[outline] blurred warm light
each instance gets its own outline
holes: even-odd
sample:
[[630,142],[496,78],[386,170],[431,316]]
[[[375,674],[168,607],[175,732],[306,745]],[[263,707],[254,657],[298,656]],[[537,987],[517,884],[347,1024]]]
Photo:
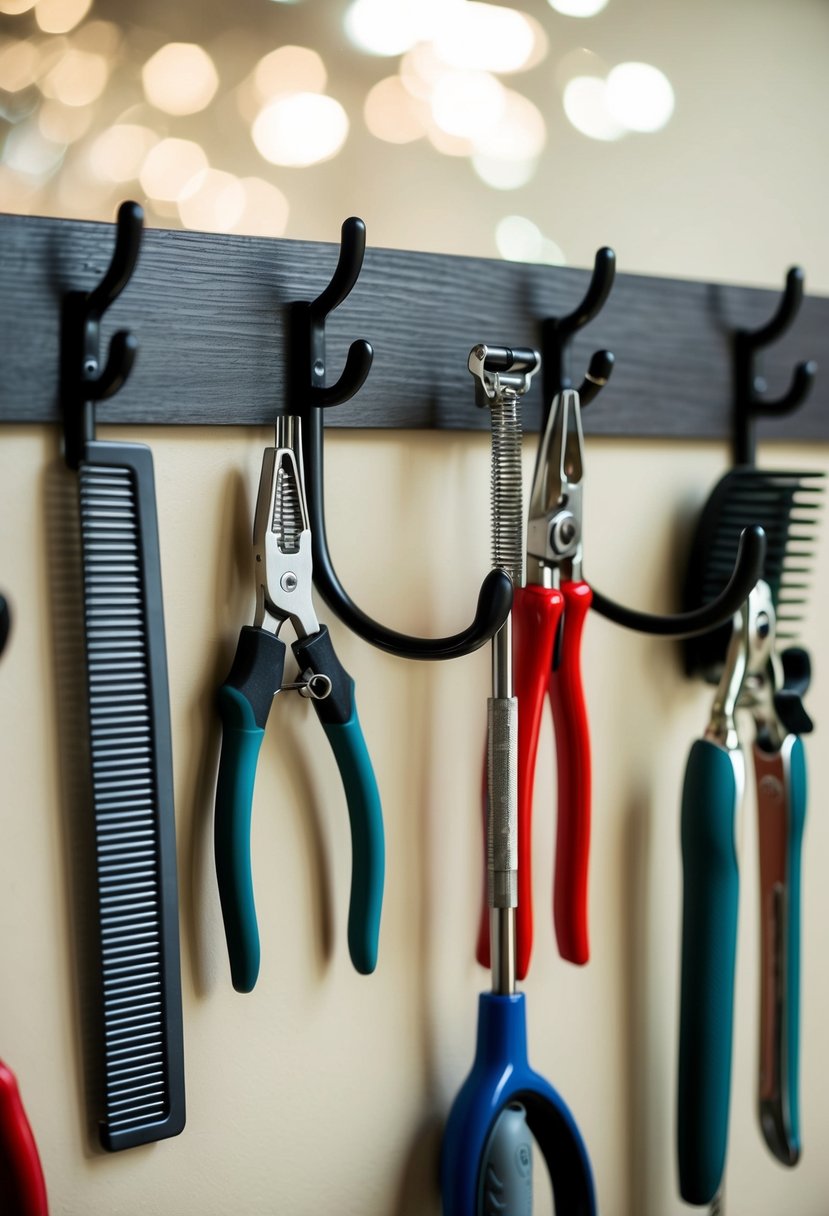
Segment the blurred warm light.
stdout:
[[362,51],[381,56],[395,56],[405,53],[419,41],[427,39],[438,29],[448,7],[458,0],[354,0],[345,15],[345,28],[349,37]]
[[629,130],[646,133],[654,132],[664,127],[671,118],[674,107],[674,93],[668,78],[657,68],[646,63],[630,62],[621,64],[611,70],[607,78],[607,105],[612,118]]
[[496,244],[502,257],[508,260],[562,265],[567,263],[563,252],[557,244],[549,238],[545,237],[537,225],[526,217],[518,215],[509,215],[498,222],[495,235]]
[[99,135],[89,150],[89,165],[97,179],[120,183],[137,179],[150,150],[159,142],[159,137],[153,130],[139,124],[119,123],[112,126]]
[[83,158],[74,158],[63,166],[56,182],[57,201],[61,215],[82,218],[94,218],[111,219],[112,211],[111,203],[113,186],[109,183],[96,181],[91,177]]
[[32,205],[38,197],[40,188],[38,181],[19,174],[0,161],[0,196],[4,201],[4,210],[20,214],[29,214],[32,209]]
[[582,18],[589,18],[599,13],[607,6],[608,0],[547,0],[551,7],[556,11],[564,15]]
[[399,70],[400,79],[407,91],[415,97],[425,100],[430,100],[435,86],[440,78],[445,74],[447,65],[438,57],[432,44],[423,42],[418,44],[403,56]]
[[8,132],[3,149],[3,160],[10,169],[33,178],[43,179],[54,173],[61,163],[65,154],[65,145],[48,139],[43,135],[34,121],[30,120],[13,128]]
[[11,41],[0,47],[0,87],[7,92],[13,93],[28,87],[34,82],[39,59],[38,50],[31,41],[22,40],[20,41]]
[[281,237],[286,230],[289,213],[289,206],[287,198],[277,187],[258,177],[241,178],[245,199],[243,212],[233,227],[234,232],[246,235],[269,237]]
[[245,204],[245,189],[234,175],[217,169],[206,168],[191,179],[181,192],[177,200],[179,216],[184,227],[207,232],[229,232],[243,215]]
[[426,135],[428,127],[428,107],[409,93],[404,86],[399,76],[391,76],[380,81],[369,91],[364,104],[364,118],[369,131],[376,137],[387,142],[402,144],[411,142]]
[[0,14],[15,16],[29,11],[35,6],[36,0],[0,0]]
[[145,64],[142,71],[142,80],[146,97],[153,105],[167,113],[178,116],[193,114],[206,108],[217,91],[219,80],[215,66],[211,58],[203,48],[193,43],[168,43],[153,55]]
[[471,159],[472,166],[478,177],[486,184],[495,189],[502,190],[512,190],[521,188],[529,182],[535,174],[538,166],[537,160],[502,159],[484,154],[474,154]]
[[48,83],[45,87],[42,82],[46,80],[52,70],[57,67],[70,48],[70,42],[67,36],[61,35],[56,35],[45,38],[37,44],[38,57],[37,70],[37,81],[42,90],[48,95]]
[[503,218],[497,225],[495,235],[497,249],[504,259],[516,261],[534,261],[542,246],[543,236],[537,225],[524,216],[511,215]]
[[427,139],[436,150],[445,155],[457,157],[471,157],[475,152],[475,146],[471,139],[452,135],[444,131],[433,122],[431,122],[427,132]]
[[565,113],[572,125],[583,134],[593,139],[604,141],[613,141],[625,134],[625,128],[618,123],[610,113],[608,106],[606,82],[598,77],[577,77],[569,81],[564,91],[563,102]]
[[48,139],[56,143],[73,143],[86,134],[92,122],[95,107],[68,107],[57,101],[47,99],[42,104],[37,115],[38,126],[41,133]]
[[162,202],[175,202],[192,179],[208,167],[207,157],[201,146],[194,142],[177,138],[165,138],[155,145],[146,156],[140,170],[139,179],[141,186],[150,198]]
[[327,72],[321,56],[312,49],[299,46],[285,45],[261,58],[254,71],[254,81],[261,103],[280,94],[301,92],[322,93],[327,83]]
[[79,50],[70,49],[64,52],[40,83],[44,95],[69,106],[85,106],[96,100],[103,92],[107,82],[109,71],[107,60],[101,55]]
[[270,103],[259,113],[252,127],[252,136],[257,149],[264,158],[274,164],[297,167],[306,166],[329,159],[339,152],[348,134],[349,122],[344,108],[334,98],[319,94],[302,92],[278,98]]
[[68,32],[81,22],[88,12],[91,6],[92,0],[37,0],[35,8],[35,15],[37,23],[41,30],[47,33],[59,34]]
[[576,47],[556,61],[554,71],[557,85],[562,92],[570,80],[576,77],[597,77],[602,79],[606,78],[610,65],[604,59],[594,52],[584,47]]
[[504,112],[506,104],[506,92],[503,85],[493,76],[486,72],[453,70],[447,72],[438,79],[432,94],[432,114],[435,124],[447,134],[463,138],[473,139],[499,120]]
[[546,126],[543,116],[536,106],[522,94],[511,90],[504,90],[504,109],[497,121],[487,126],[475,138],[476,151],[486,157],[506,161],[513,160],[527,163],[538,157],[545,146],[547,135]]
[[451,67],[496,72],[515,72],[527,67],[533,59],[536,49],[536,25],[531,23],[523,13],[502,6],[470,0],[460,3],[456,0],[445,0],[445,9],[442,20],[436,26],[433,38],[433,45],[437,55]]
[[122,36],[119,27],[114,23],[109,21],[95,20],[86,23],[73,34],[72,45],[78,49],[96,52],[107,57],[114,55],[120,45]]

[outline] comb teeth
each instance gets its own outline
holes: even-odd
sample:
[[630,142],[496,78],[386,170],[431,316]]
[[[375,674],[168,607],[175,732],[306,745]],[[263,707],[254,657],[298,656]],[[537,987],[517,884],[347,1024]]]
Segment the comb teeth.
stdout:
[[789,593],[804,589],[803,576],[811,573],[815,551],[814,542],[823,502],[825,474],[817,472],[779,472],[751,469],[739,469],[731,472],[721,482],[710,499],[700,526],[710,538],[707,556],[703,556],[702,601],[717,596],[727,582],[734,564],[740,533],[746,527],[760,524],[768,540],[763,575],[770,587],[780,623],[800,621],[808,597]]
[[163,1119],[170,1110],[165,1032],[157,793],[141,555],[134,473],[128,468],[82,464],[79,471],[90,733],[98,886],[104,1021],[105,1121],[111,1134]]
[[[807,602],[815,550],[814,543],[823,505],[825,473],[809,471],[771,471],[740,467],[726,474],[712,490],[698,523],[685,584],[684,606],[687,611],[710,601],[721,592],[732,574],[741,532],[747,527],[760,524],[766,533],[767,546],[763,577],[769,585],[777,615],[776,639],[789,645],[796,640]],[[731,632],[730,622],[699,638],[687,640],[684,645],[686,670],[689,674],[702,673],[706,679],[716,682]]]

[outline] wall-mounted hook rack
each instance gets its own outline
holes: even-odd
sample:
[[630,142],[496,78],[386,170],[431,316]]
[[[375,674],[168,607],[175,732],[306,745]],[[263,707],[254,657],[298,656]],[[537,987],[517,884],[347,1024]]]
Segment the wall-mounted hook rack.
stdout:
[[787,273],[784,293],[772,318],[764,325],[756,329],[738,328],[734,335],[734,461],[736,465],[754,464],[756,446],[754,421],[759,417],[780,417],[790,414],[804,403],[815,381],[817,365],[814,361],[802,361],[797,364],[788,389],[781,398],[766,400],[766,382],[759,370],[759,352],[780,338],[792,325],[802,305],[804,293],[804,272],[799,266],[792,266]]
[[91,292],[73,291],[64,296],[61,359],[61,398],[63,411],[66,464],[76,470],[86,443],[94,438],[94,403],[107,399],[119,391],[129,377],[138,349],[137,339],[129,331],[119,330],[111,340],[106,360],[102,368],[101,349],[101,320],[132,277],[139,256],[143,224],[143,210],[137,203],[127,201],[120,206],[117,217],[115,247],[107,272]]
[[[129,284],[129,326],[141,345],[140,365],[119,391],[117,410],[99,408],[100,421],[137,425],[269,425],[273,423],[275,385],[288,377],[289,323],[293,302],[314,296],[310,284],[331,278],[332,246],[326,243],[149,229],[142,236],[140,261]],[[593,307],[589,286],[597,272],[392,249],[368,249],[358,289],[326,320],[326,342],[335,362],[346,356],[350,330],[368,334],[376,351],[370,375],[346,410],[330,410],[327,426],[483,430],[486,418],[468,406],[466,358],[475,334],[509,333],[517,343],[537,344],[539,315],[565,316],[582,297]],[[764,324],[779,304],[777,292],[622,273],[615,275],[612,300],[602,313],[602,341],[621,357],[613,375],[615,408],[584,411],[587,435],[733,440],[733,356],[731,334],[722,326],[721,315],[739,316],[746,327]],[[113,225],[43,217],[0,215],[0,329],[5,339],[0,371],[0,422],[60,423],[59,360],[62,294],[110,263]],[[802,410],[763,421],[764,438],[829,441],[829,378],[817,383]],[[797,341],[815,358],[829,363],[829,298],[805,297],[798,316]],[[793,363],[792,342],[787,336],[763,351],[768,382],[786,383]],[[542,399],[553,399],[534,384],[524,411],[525,430],[539,429]],[[101,320],[102,341],[120,325],[122,302],[118,299]],[[656,361],[671,371],[670,408],[666,408],[664,377],[654,373]],[[583,349],[578,328],[572,338],[577,358]]]
[[324,501],[324,409],[345,403],[363,386],[372,365],[372,346],[363,339],[351,344],[342,376],[330,389],[324,385],[326,363],[325,326],[328,315],[343,302],[357,283],[365,251],[365,224],[353,216],[342,225],[340,252],[337,265],[328,287],[310,304],[295,304],[292,320],[293,346],[291,383],[304,429],[303,462],[313,549],[314,583],[325,602],[355,634],[379,648],[400,657],[429,660],[452,659],[474,651],[491,638],[507,618],[512,602],[512,583],[502,570],[491,570],[482,582],[472,624],[457,634],[437,639],[412,637],[379,624],[359,608],[349,596],[335,570],[327,542]]

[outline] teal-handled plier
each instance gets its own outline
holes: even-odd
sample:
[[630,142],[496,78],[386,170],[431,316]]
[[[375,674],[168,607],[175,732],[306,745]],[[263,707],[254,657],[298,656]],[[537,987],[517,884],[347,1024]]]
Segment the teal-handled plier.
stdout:
[[242,628],[232,668],[218,695],[223,732],[216,797],[214,837],[217,878],[234,988],[245,993],[253,989],[259,973],[260,947],[252,883],[250,844],[252,802],[257,760],[272,700],[281,691],[286,647],[277,634],[287,620],[297,634],[291,648],[299,664],[300,681],[288,686],[311,698],[336,759],[347,799],[352,845],[352,873],[348,928],[349,952],[359,973],[370,974],[376,967],[384,877],[384,838],[381,806],[376,780],[356,711],[353,681],[337,659],[327,628],[319,623],[313,609],[311,539],[302,473],[300,419],[290,414],[277,417],[275,446],[264,451],[254,524],[254,561],[257,597],[254,625]]

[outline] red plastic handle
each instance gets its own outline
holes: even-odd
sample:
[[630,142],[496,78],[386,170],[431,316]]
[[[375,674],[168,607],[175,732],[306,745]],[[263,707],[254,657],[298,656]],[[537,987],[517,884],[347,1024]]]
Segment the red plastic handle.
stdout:
[[[533,794],[536,758],[544,699],[548,689],[556,638],[565,601],[561,590],[530,585],[515,591],[512,610],[513,628],[514,686],[518,704],[518,906],[516,916],[516,973],[519,980],[525,979],[529,967],[533,937],[532,874],[531,850]],[[485,897],[479,928],[477,958],[485,967],[490,965],[489,920]]]
[[549,685],[556,739],[558,778],[558,805],[554,897],[554,920],[559,952],[565,960],[578,964],[587,963],[589,956],[587,913],[587,894],[591,815],[591,763],[589,729],[581,673],[581,643],[585,618],[592,602],[591,588],[585,582],[565,582],[562,586],[565,602],[565,623],[559,668],[551,676]]
[[22,1103],[14,1073],[0,1061],[0,1197],[3,1201],[2,1210],[18,1216],[49,1216],[45,1183],[35,1140]]

